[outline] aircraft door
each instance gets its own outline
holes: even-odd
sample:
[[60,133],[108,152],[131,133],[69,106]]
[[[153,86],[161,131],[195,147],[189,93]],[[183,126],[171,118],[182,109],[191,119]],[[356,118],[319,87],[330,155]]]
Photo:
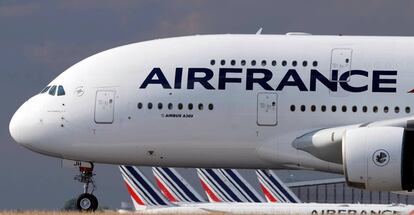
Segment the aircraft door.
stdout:
[[276,126],[277,124],[277,93],[265,92],[263,93],[258,93],[257,98],[257,125],[262,126]]
[[113,90],[98,90],[96,94],[95,109],[95,115],[94,117],[95,123],[100,124],[112,124],[114,120],[114,115],[115,91]]
[[[331,53],[331,66],[330,70],[331,74],[330,79],[338,83],[338,87],[336,92],[331,91],[330,94],[333,96],[347,96],[349,93],[341,88],[340,86],[340,82],[349,82],[351,78],[350,74],[351,70],[352,56],[352,49],[342,48],[336,48],[338,49],[333,49]],[[341,76],[346,77],[345,79],[340,79]]]

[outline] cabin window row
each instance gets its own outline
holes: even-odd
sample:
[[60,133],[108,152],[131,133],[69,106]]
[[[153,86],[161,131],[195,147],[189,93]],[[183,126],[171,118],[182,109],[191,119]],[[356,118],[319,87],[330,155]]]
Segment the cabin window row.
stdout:
[[[386,106],[382,108],[381,108],[377,106],[373,106],[370,108],[367,106],[362,106],[359,110],[358,106],[353,106],[348,109],[348,106],[345,105],[341,106],[331,105],[333,106],[320,105],[322,106],[318,107],[315,105],[311,105],[308,109],[306,105],[298,105],[298,107],[295,106],[297,105],[291,105],[290,108],[291,112],[300,111],[304,113],[307,109],[311,111],[311,112],[315,112],[319,110],[322,112],[330,111],[331,112],[348,112],[346,111],[353,112],[358,112],[358,110],[364,112],[364,113],[368,112],[372,112],[376,113],[381,112],[388,113],[392,112],[397,113],[403,112],[402,111],[399,106],[392,107]],[[405,113],[410,113],[412,109],[408,106],[404,108]]]
[[[265,66],[269,64],[269,65],[276,66],[278,65],[278,62],[275,60],[269,61],[269,62],[265,60],[260,61],[252,60],[249,62],[248,62],[245,60],[241,60],[238,65],[245,66],[249,63],[251,66],[255,66],[259,64],[262,66]],[[231,60],[228,62],[225,61],[227,60],[221,60],[218,62],[215,61],[217,60],[212,59],[210,62],[211,65],[214,65],[219,64],[223,66],[227,64],[226,63],[230,64],[232,66],[236,66],[236,64],[239,63],[235,60]],[[293,59],[289,64],[294,67],[298,66],[301,63]],[[309,62],[305,60],[301,62],[302,67],[306,67],[311,63]],[[284,60],[279,63],[283,66],[288,66],[288,61]],[[312,64],[313,67],[317,67],[318,66],[318,62],[317,61],[313,61]]]
[[[169,103],[164,106],[164,104],[162,103],[153,103],[149,102],[145,106],[144,103],[139,102],[137,105],[138,110],[139,109],[142,109],[146,106],[147,109],[157,109],[161,110],[164,108],[171,110],[175,108],[176,108],[179,110],[187,109],[190,110],[196,109],[200,110],[204,110],[204,108],[205,108],[203,103],[194,104],[192,103],[185,104],[181,103],[176,104],[176,107],[173,103]],[[214,109],[214,105],[211,103],[210,103],[205,107],[209,109],[207,110],[212,110]]]

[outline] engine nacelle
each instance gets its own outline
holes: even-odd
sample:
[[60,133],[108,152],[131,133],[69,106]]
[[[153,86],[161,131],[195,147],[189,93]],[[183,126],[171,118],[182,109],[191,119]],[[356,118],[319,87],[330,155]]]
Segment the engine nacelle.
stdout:
[[342,144],[342,152],[344,171],[348,186],[369,190],[392,191],[412,190],[414,187],[414,179],[413,175],[414,161],[414,131],[409,131],[400,127],[363,127],[346,131],[343,137]]

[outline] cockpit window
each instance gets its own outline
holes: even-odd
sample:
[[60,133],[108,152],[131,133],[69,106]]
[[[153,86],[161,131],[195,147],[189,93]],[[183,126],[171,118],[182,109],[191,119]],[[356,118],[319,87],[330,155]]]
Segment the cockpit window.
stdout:
[[64,86],[59,85],[58,89],[57,96],[61,96],[65,95],[65,91],[63,87]]
[[41,92],[42,93],[46,93],[49,89],[51,86],[48,86],[44,88]]
[[55,85],[54,85],[50,88],[49,93],[50,95],[54,96],[55,95],[57,86]]

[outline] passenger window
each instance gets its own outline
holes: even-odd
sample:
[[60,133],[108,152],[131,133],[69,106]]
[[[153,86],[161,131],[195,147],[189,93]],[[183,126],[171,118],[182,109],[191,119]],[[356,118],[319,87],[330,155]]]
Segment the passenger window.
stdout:
[[353,106],[352,109],[353,112],[357,112],[357,106]]
[[65,95],[65,91],[63,87],[64,86],[59,85],[57,95],[60,96],[64,96]]
[[50,95],[54,96],[55,95],[57,86],[55,85],[54,85],[50,88],[49,93]]
[[389,109],[388,105],[387,107],[386,105],[383,110],[384,110],[384,113],[388,113]]
[[214,105],[210,103],[208,106],[209,110],[213,110],[214,106]]
[[191,103],[188,104],[188,109],[191,110],[193,109],[193,104]]
[[44,88],[41,92],[41,93],[45,93],[49,90],[50,86],[48,86]]
[[367,106],[363,106],[362,110],[364,111],[362,112],[367,112],[368,109]]
[[203,104],[201,103],[198,104],[198,109],[201,110],[203,110]]
[[396,106],[394,110],[396,112],[394,113],[399,113],[400,110],[398,106]]
[[308,63],[306,62],[308,61],[303,61],[302,64],[303,67],[306,67]]

